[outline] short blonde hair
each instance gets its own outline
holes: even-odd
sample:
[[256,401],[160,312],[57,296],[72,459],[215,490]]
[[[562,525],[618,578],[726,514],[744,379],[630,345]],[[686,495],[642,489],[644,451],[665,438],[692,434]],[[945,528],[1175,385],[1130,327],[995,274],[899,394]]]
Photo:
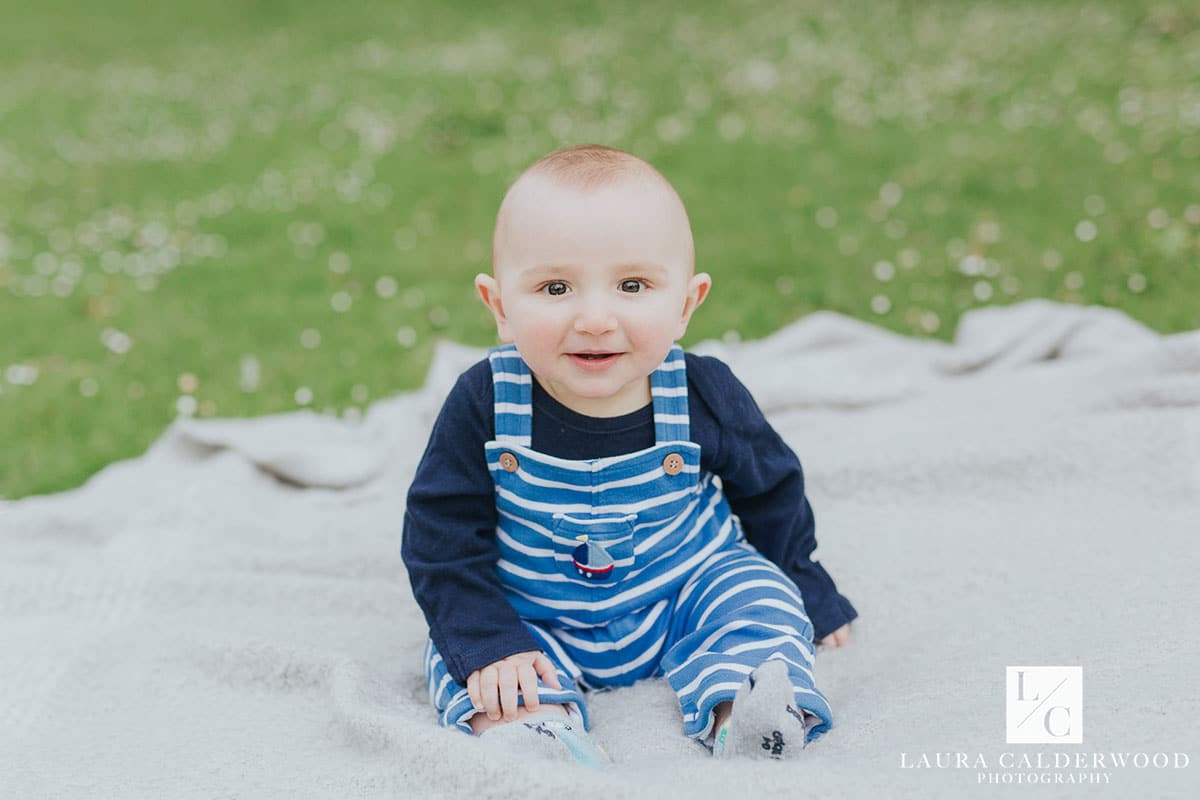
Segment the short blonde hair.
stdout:
[[609,185],[623,178],[634,177],[653,177],[670,186],[669,182],[649,163],[627,152],[608,146],[596,144],[582,144],[562,148],[541,157],[526,169],[517,180],[529,175],[545,175],[571,188],[588,189]]
[[[507,191],[498,211],[493,232],[492,263],[494,273],[496,268],[497,254],[501,244],[501,233],[508,219],[510,200],[518,186],[530,177],[543,176],[563,186],[586,191],[612,185],[624,180],[642,180],[659,184],[674,197],[686,220],[686,208],[674,187],[661,173],[646,161],[620,149],[598,144],[581,144],[561,148],[543,156],[526,168],[513,182]],[[689,262],[694,262],[694,246],[689,256]]]

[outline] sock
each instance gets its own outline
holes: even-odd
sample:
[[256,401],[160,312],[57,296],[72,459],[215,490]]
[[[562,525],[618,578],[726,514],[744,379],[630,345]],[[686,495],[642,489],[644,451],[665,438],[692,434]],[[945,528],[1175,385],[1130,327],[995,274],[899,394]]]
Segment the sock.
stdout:
[[774,659],[765,663],[751,673],[736,694],[731,715],[724,726],[713,734],[712,750],[714,757],[788,758],[797,756],[807,744],[807,732],[820,718],[795,707],[794,692],[786,663]]
[[511,722],[494,726],[480,735],[479,739],[508,749],[554,761],[575,763],[594,768],[601,768],[611,763],[611,759],[586,732],[579,717],[569,712],[567,716],[554,712],[539,712]]

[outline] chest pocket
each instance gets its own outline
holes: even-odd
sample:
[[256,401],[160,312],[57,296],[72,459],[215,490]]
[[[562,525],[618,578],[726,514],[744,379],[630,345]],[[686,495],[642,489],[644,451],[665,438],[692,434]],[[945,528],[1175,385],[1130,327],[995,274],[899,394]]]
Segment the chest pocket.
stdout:
[[622,580],[632,568],[635,560],[633,523],[637,515],[614,517],[578,517],[556,512],[553,517],[553,537],[556,563],[561,571],[580,583],[601,586],[609,586]]

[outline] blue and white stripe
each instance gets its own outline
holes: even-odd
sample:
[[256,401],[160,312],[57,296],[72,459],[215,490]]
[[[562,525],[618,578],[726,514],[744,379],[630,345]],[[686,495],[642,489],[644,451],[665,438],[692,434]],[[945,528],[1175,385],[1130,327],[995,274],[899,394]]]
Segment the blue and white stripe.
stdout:
[[[575,703],[588,726],[581,689],[623,685],[664,673],[679,697],[687,736],[704,737],[711,726],[712,707],[733,697],[747,674],[767,659],[785,660],[793,677],[797,705],[822,718],[809,737],[823,733],[832,722],[827,701],[812,684],[812,628],[796,585],[745,541],[739,524],[713,475],[700,472],[700,447],[691,441],[685,358],[677,345],[650,377],[656,439],[654,447],[625,455],[585,460],[561,459],[532,450],[532,376],[513,344],[490,352],[494,390],[496,439],[485,444],[485,455],[496,487],[498,574],[510,601],[557,668],[562,689],[542,688],[541,701]],[[466,721],[474,713],[464,689],[450,679],[440,656],[430,643],[425,656],[430,696],[443,724],[471,730]],[[580,576],[572,554],[585,541],[602,546],[612,559],[612,571],[602,578]],[[664,463],[671,454],[682,460],[683,468],[669,475]]]
[[[739,538],[730,510],[712,476],[701,476],[699,447],[691,441],[684,351],[675,345],[650,379],[657,445],[637,453],[582,461],[555,458],[532,450],[532,386],[528,367],[511,344],[490,353],[494,381],[496,438],[484,447],[496,488],[500,557],[498,568],[512,604],[523,619],[565,628],[598,626],[674,595],[703,559]],[[589,580],[576,573],[571,555],[583,535],[606,548],[617,562],[610,580]],[[595,534],[583,520],[630,516],[632,525]],[[673,476],[664,469],[664,459],[673,453],[682,459],[683,469]],[[516,472],[502,467],[501,456],[507,453],[518,459]]]

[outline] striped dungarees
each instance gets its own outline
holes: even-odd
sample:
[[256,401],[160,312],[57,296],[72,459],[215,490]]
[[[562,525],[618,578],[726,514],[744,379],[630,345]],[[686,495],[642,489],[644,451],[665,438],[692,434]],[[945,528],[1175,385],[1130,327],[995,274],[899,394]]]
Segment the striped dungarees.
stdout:
[[[532,450],[532,375],[512,344],[489,352],[494,387],[495,439],[485,444],[486,459],[496,487],[499,557],[496,568],[507,597],[556,669],[562,690],[539,684],[539,699],[576,705],[586,728],[591,728],[582,690],[629,685],[640,679],[665,675],[680,702],[685,734],[698,739],[708,735],[714,705],[732,698],[750,671],[771,658],[787,662],[798,706],[821,719],[808,733],[809,740],[825,732],[833,722],[828,702],[814,684],[812,629],[796,584],[746,542],[740,525],[712,474],[700,472],[700,447],[690,440],[685,358],[677,344],[650,377],[656,438],[654,447],[620,456],[568,461]],[[473,711],[466,688],[453,681],[431,641],[425,649],[425,671],[431,700],[442,724],[469,732]]]

